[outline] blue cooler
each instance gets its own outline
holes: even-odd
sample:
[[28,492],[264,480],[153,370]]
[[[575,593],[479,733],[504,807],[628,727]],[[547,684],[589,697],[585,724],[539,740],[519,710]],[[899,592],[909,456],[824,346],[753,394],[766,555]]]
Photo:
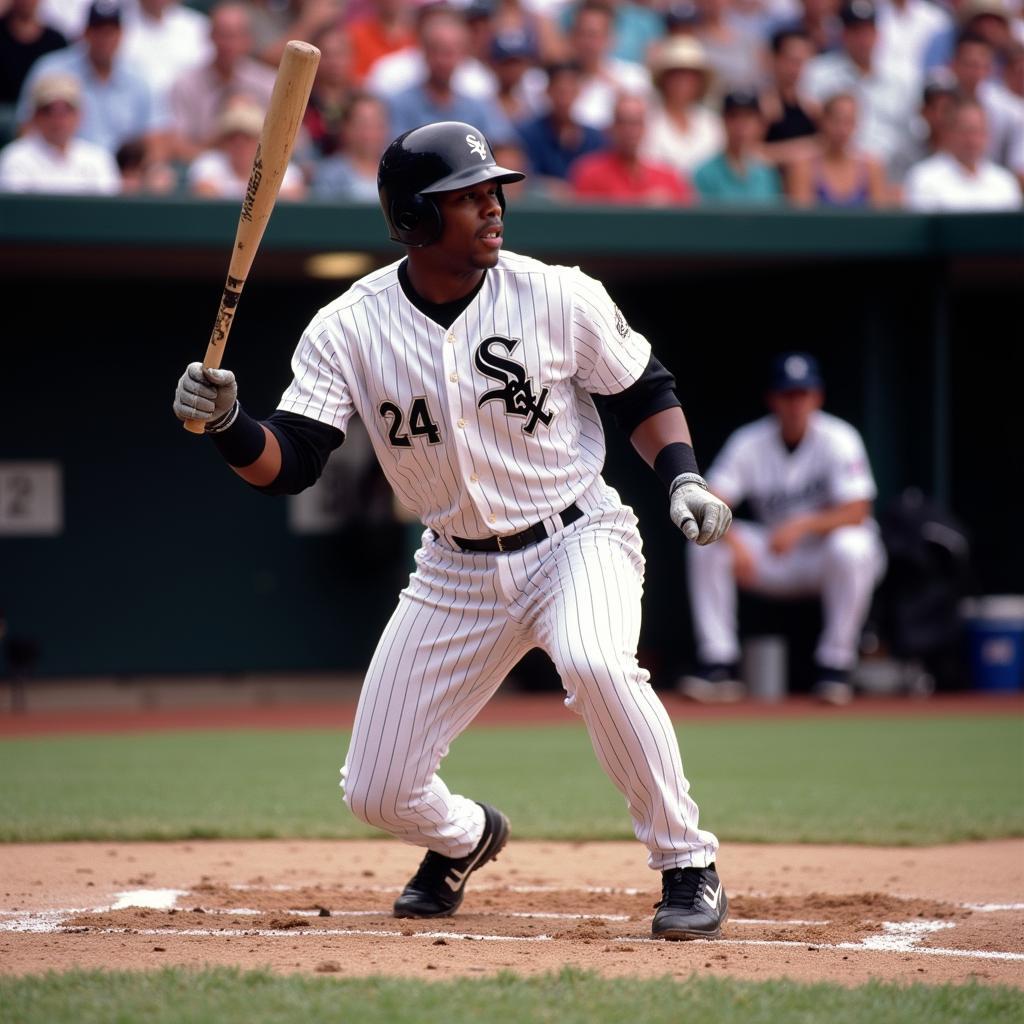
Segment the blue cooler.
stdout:
[[976,689],[992,691],[1016,691],[1024,687],[1024,595],[998,595],[966,600],[960,610],[965,621],[971,678]]

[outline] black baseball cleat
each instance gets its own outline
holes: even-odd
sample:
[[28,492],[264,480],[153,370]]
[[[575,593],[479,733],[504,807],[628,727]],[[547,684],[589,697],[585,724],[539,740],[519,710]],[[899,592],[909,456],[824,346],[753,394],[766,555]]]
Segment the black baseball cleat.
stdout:
[[509,823],[503,814],[496,809],[481,803],[485,819],[484,831],[480,841],[471,853],[461,858],[450,858],[432,851],[426,854],[416,872],[394,904],[393,913],[397,918],[429,918],[450,916],[457,911],[463,900],[466,881],[470,874],[495,858],[505,845],[509,835]]
[[721,936],[721,926],[728,918],[728,899],[713,863],[705,868],[676,868],[663,871],[663,894],[652,923],[652,937],[672,940],[681,940],[701,938],[714,939]]

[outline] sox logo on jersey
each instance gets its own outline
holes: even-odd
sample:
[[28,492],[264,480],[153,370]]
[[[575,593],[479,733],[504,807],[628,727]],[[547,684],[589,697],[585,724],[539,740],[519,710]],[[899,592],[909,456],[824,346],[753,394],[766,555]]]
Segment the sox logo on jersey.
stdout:
[[479,345],[474,356],[474,364],[484,374],[492,379],[500,381],[502,386],[488,391],[482,395],[477,404],[480,409],[489,401],[504,401],[507,415],[524,417],[528,420],[523,427],[524,434],[533,435],[539,422],[549,427],[554,414],[544,409],[549,392],[548,386],[542,386],[539,398],[535,398],[533,378],[527,378],[525,368],[522,364],[499,356],[492,349],[496,346],[511,354],[520,343],[520,339],[509,339],[496,336],[488,338]]

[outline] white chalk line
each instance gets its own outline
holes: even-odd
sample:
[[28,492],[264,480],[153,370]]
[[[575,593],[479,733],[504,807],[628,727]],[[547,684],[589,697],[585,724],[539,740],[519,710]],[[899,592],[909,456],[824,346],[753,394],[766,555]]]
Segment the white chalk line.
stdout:
[[[457,940],[503,942],[554,942],[555,936],[507,936],[454,932],[421,932],[326,928],[246,929],[208,928],[98,928],[68,926],[63,923],[72,915],[95,914],[134,907],[149,909],[173,909],[179,897],[189,895],[190,891],[177,889],[131,890],[115,894],[115,902],[107,907],[54,909],[43,911],[0,911],[8,920],[0,922],[0,933],[70,933],[87,931],[96,934],[132,934],[156,936],[231,937],[313,937],[318,936],[452,939]],[[894,952],[922,955],[1001,960],[1024,961],[1024,954],[1000,951],[951,949],[919,946],[921,940],[931,933],[956,927],[954,923],[939,921],[882,922],[882,934],[871,935],[858,942],[817,943],[812,940],[725,939],[709,940],[721,944],[859,951]],[[550,919],[555,920],[630,920],[626,915],[570,914],[515,912],[481,912],[479,916]],[[256,916],[273,913],[299,917],[321,917],[321,910],[294,910],[272,911],[242,907],[202,909],[203,913],[219,915]],[[825,926],[828,921],[750,919],[733,919],[732,924],[783,926]],[[962,904],[966,908],[987,912],[1024,909],[1022,904]],[[380,916],[385,910],[329,911],[330,917]],[[615,943],[662,943],[661,939],[625,936],[607,938]],[[278,891],[294,891],[295,887],[281,886]],[[260,888],[255,886],[231,886],[235,889]]]

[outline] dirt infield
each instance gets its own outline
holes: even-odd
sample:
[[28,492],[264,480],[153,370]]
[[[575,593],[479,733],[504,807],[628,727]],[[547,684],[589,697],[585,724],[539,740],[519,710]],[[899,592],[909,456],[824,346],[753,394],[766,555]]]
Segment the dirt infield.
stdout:
[[392,899],[417,862],[419,852],[394,842],[304,841],[25,844],[0,847],[0,971],[19,974],[74,967],[143,969],[163,966],[221,964],[346,975],[387,974],[426,978],[492,973],[506,968],[528,974],[572,965],[609,975],[726,974],[749,979],[777,977],[856,984],[871,978],[932,982],[978,979],[1024,987],[1024,841],[1012,840],[919,849],[728,844],[719,865],[732,902],[721,942],[655,943],[647,937],[658,884],[636,843],[512,842],[499,861],[473,877],[463,908],[455,918],[425,922],[395,920],[388,914]]

